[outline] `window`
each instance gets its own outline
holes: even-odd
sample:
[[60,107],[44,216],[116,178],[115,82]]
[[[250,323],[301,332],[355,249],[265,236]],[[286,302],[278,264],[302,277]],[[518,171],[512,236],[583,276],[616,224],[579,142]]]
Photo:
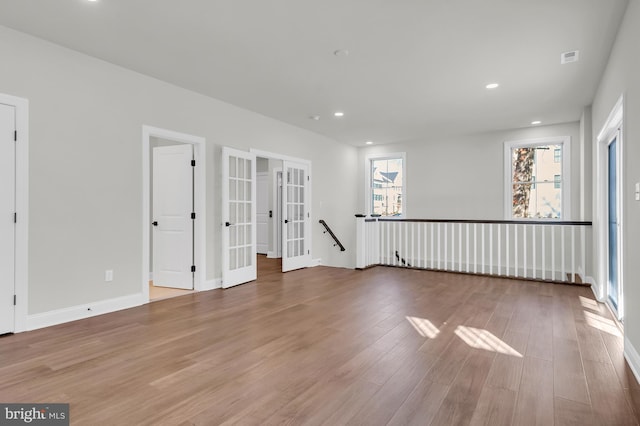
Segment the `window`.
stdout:
[[505,215],[507,219],[550,219],[561,220],[569,217],[568,211],[569,205],[569,187],[567,180],[569,174],[568,154],[570,137],[557,137],[532,140],[505,142]]
[[382,216],[404,216],[405,212],[405,202],[406,197],[405,190],[405,153],[398,153],[382,156],[368,156],[366,160],[367,176],[367,194],[366,198],[367,202],[367,212],[370,214],[378,214]]

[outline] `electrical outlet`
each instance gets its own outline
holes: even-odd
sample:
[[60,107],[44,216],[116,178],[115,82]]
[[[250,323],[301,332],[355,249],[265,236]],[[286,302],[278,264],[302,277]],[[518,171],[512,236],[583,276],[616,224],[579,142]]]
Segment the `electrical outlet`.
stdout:
[[105,280],[106,282],[110,282],[113,281],[113,270],[106,270],[105,273]]

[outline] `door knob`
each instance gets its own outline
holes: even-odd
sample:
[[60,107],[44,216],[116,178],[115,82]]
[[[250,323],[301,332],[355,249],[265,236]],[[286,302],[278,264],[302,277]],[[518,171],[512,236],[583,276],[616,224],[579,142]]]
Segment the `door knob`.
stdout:
[[229,222],[225,222],[225,226],[228,227],[232,226],[231,225],[231,223]]
[[155,222],[152,222],[152,225],[157,227],[158,226],[158,222],[157,221],[153,221]]
[[285,225],[286,224],[289,222],[286,218],[284,221]]

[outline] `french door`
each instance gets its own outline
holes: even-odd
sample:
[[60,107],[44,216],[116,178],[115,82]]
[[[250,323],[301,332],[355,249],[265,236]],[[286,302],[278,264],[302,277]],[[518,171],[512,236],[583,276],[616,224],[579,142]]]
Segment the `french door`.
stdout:
[[283,180],[282,203],[283,220],[282,237],[282,271],[284,272],[309,266],[311,261],[310,248],[310,218],[309,185],[309,168],[306,164],[287,161],[283,161]]
[[619,196],[620,192],[619,163],[619,132],[611,140],[608,145],[608,270],[607,291],[608,299],[620,319],[622,315],[621,309],[622,303],[622,290],[620,280],[620,257],[621,253],[620,234],[620,200]]
[[251,153],[223,147],[222,156],[222,217],[223,221],[222,244],[222,287],[226,288],[251,281],[257,279],[256,250],[256,155]]

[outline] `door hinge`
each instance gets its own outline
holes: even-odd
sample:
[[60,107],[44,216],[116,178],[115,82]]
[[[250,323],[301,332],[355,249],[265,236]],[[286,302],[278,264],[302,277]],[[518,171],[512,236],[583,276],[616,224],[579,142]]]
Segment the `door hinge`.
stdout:
[[307,176],[307,180],[310,181],[310,176]]
[[193,265],[191,267],[191,272],[196,272],[196,267],[197,266]]
[[195,160],[191,160],[191,166],[194,167],[196,166],[196,162]]
[[193,212],[191,214],[191,219],[195,220],[196,218],[196,214],[197,213]]
[[16,306],[17,304],[17,297],[14,293],[13,301],[13,305]]
[[310,254],[310,250],[308,250],[308,254]]
[[14,212],[14,223],[17,223],[17,214],[18,213]]
[[14,141],[17,141],[17,130],[14,130]]

